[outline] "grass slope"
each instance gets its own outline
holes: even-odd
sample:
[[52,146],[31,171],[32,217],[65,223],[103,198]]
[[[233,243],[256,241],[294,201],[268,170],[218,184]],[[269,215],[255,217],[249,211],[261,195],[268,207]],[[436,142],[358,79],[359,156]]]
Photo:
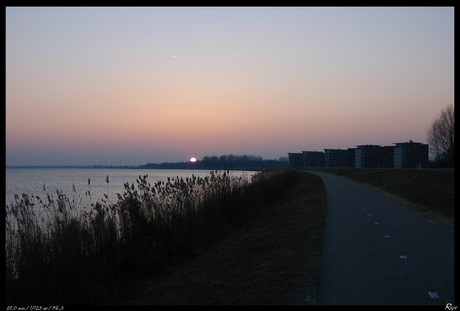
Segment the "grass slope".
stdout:
[[202,250],[193,257],[165,267],[160,277],[154,278],[147,276],[142,279],[126,283],[124,293],[115,303],[121,304],[136,305],[165,304],[170,305],[279,305],[313,303],[315,298],[319,277],[322,255],[324,230],[326,215],[326,194],[324,185],[319,177],[311,174],[299,173],[297,184],[284,189],[283,194],[248,219],[244,220],[221,240]]

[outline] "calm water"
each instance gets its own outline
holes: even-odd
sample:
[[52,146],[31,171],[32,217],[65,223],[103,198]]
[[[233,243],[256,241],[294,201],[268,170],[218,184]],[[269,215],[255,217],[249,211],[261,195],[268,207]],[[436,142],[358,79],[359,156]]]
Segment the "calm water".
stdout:
[[[85,193],[90,190],[92,202],[100,200],[108,193],[110,202],[116,202],[117,198],[116,193],[123,194],[125,182],[137,184],[136,179],[140,176],[148,175],[148,181],[151,185],[160,180],[166,181],[168,177],[173,178],[177,177],[182,178],[190,177],[193,175],[201,177],[209,176],[210,170],[165,170],[143,169],[112,169],[56,168],[6,168],[6,205],[14,200],[14,194],[22,195],[22,193],[31,194],[44,198],[46,193],[55,195],[56,190],[60,190],[70,198],[74,195],[79,196],[85,200],[89,200],[89,198]],[[230,175],[235,176],[239,176],[246,173],[250,177],[256,172],[230,171]],[[109,183],[105,182],[108,175]],[[88,186],[88,179],[91,181]]]

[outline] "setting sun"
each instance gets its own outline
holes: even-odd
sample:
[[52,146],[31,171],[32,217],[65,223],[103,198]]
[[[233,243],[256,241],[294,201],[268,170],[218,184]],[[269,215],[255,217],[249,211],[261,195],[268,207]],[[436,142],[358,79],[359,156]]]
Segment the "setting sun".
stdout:
[[194,157],[192,157],[191,159],[190,157],[190,162],[193,163],[194,163],[198,160]]

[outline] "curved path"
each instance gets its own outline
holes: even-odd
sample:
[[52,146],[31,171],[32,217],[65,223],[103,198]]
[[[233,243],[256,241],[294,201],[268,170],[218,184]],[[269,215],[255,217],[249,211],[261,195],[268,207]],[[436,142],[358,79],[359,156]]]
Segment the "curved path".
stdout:
[[430,222],[413,212],[378,194],[372,190],[340,176],[310,171],[322,178],[327,191],[327,215],[320,287],[317,298],[318,305],[441,305],[445,307],[448,302],[454,304],[454,238],[453,234]]

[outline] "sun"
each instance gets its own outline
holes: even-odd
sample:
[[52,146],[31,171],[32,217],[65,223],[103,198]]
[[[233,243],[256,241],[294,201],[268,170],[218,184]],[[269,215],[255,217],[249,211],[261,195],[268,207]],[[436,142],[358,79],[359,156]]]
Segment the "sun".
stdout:
[[194,163],[198,160],[194,157],[191,157],[190,160],[191,163]]

